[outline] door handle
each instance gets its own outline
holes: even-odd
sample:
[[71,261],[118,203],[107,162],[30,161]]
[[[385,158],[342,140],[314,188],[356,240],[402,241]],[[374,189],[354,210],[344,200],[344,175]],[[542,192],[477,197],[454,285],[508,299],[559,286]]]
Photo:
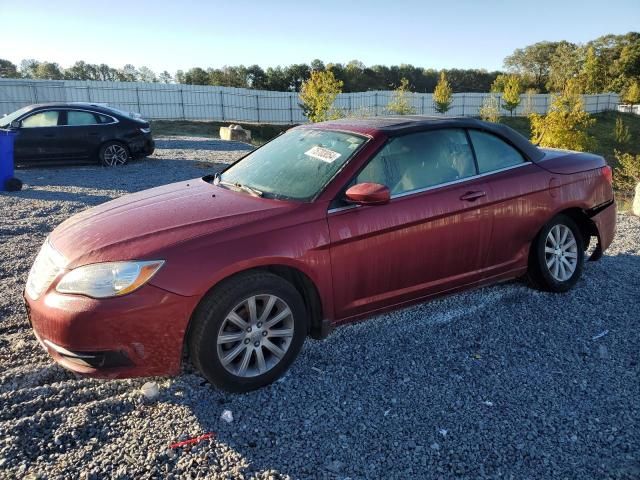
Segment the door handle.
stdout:
[[482,191],[470,191],[460,196],[460,200],[472,202],[477,200],[478,199],[486,196],[486,192]]
[[56,136],[55,134],[51,133],[49,134],[43,134],[43,137],[48,138],[52,138]]

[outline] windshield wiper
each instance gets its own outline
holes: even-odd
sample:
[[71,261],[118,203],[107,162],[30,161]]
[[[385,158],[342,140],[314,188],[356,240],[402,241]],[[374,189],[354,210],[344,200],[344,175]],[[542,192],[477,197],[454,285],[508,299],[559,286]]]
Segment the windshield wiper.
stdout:
[[243,191],[257,197],[261,197],[265,194],[260,190],[255,188],[247,185],[244,185],[238,182],[229,182],[221,180],[219,176],[216,176],[216,185],[221,185],[229,187],[233,189]]

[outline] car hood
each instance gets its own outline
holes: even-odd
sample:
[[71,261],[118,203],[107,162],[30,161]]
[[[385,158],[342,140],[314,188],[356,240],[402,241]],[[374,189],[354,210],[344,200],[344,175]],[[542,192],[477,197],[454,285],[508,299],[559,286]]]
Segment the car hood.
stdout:
[[157,252],[171,245],[199,236],[212,234],[284,213],[296,207],[297,203],[261,198],[215,186],[200,178],[167,185],[124,196],[89,209],[71,217],[57,227],[50,236],[51,244],[66,258],[69,269],[88,263],[132,259],[149,259]]

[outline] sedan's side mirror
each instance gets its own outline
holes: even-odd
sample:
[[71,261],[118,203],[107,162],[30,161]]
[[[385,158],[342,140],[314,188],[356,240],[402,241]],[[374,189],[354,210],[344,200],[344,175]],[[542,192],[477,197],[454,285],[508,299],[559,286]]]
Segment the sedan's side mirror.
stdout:
[[21,126],[21,121],[17,120],[15,120],[11,122],[9,126],[12,129],[19,129]]
[[359,183],[349,188],[345,193],[346,200],[351,203],[359,205],[380,205],[388,203],[390,200],[390,189],[384,185],[375,183]]

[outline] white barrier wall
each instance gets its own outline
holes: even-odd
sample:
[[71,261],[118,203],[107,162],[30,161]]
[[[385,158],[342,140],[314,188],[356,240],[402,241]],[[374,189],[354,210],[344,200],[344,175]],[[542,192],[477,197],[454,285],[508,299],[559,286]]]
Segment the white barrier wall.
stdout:
[[[151,119],[234,121],[279,124],[303,123],[307,121],[300,107],[297,92],[279,92],[226,87],[173,84],[120,82],[27,80],[17,79],[0,79],[0,116],[30,104],[59,101],[106,103],[119,109],[141,113],[144,118]],[[369,91],[339,94],[334,106],[347,114],[362,115],[388,115],[387,105],[393,99],[394,91]],[[478,116],[480,107],[488,93],[458,93],[453,95],[453,103],[446,116]],[[618,109],[619,95],[612,93],[595,95],[584,95],[585,110],[590,113]],[[550,103],[550,94],[527,95],[523,94],[519,107],[514,111],[514,115],[525,115],[531,112],[545,113]],[[417,115],[436,115],[431,93],[409,93],[407,97]]]

